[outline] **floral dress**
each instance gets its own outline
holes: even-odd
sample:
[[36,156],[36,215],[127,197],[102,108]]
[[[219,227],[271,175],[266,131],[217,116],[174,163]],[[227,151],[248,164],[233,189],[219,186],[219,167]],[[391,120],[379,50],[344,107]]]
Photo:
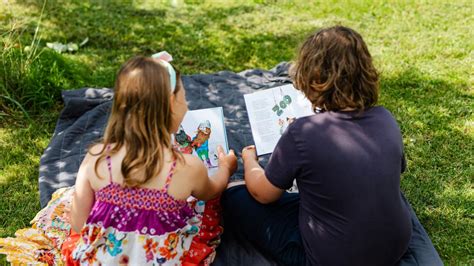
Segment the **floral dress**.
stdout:
[[74,187],[60,188],[53,194],[51,199],[47,206],[38,213],[31,222],[32,227],[17,230],[14,237],[0,238],[0,253],[5,254],[7,260],[13,265],[63,265],[61,253],[61,247],[66,240],[70,235],[71,227],[64,215],[64,210],[70,207],[74,189]]
[[135,188],[126,188],[112,181],[110,157],[106,157],[110,175],[110,184],[95,192],[95,202],[85,225],[79,234],[71,233],[70,225],[63,217],[63,209],[70,205],[73,189],[69,188],[54,194],[49,204],[34,218],[32,228],[18,230],[16,234],[17,238],[0,239],[0,253],[7,254],[7,258],[10,262],[22,264],[69,265],[209,265],[215,257],[215,250],[220,241],[222,230],[220,224],[220,210],[219,199],[204,202],[191,198],[187,200],[176,200],[167,192],[177,162],[173,163],[163,189]]

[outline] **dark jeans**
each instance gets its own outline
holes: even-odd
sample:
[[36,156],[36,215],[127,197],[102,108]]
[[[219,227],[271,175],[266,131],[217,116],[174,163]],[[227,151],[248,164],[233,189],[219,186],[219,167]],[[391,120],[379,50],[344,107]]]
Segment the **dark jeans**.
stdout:
[[[298,226],[299,193],[284,193],[280,199],[273,203],[265,205],[258,203],[249,193],[244,184],[230,188],[223,193],[221,200],[224,213],[224,227],[226,232],[230,231],[235,235],[242,239],[251,243],[262,253],[272,258],[281,265],[305,265],[305,254],[301,237]],[[407,251],[397,265],[405,266],[420,265],[443,265],[441,260],[422,225],[417,218],[413,210],[402,194],[403,201],[404,200],[411,212],[413,228],[412,237]]]

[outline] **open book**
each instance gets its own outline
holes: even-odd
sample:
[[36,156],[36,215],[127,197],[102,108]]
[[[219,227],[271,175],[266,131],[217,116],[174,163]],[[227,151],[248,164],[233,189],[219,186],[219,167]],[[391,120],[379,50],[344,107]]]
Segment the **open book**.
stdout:
[[251,128],[256,148],[257,155],[272,153],[280,137],[288,126],[297,118],[314,114],[311,103],[304,95],[303,93],[295,89],[293,85],[289,84],[244,95],[244,98],[248,114]]
[[174,135],[173,140],[173,144],[175,148],[183,153],[192,154],[200,158],[208,169],[208,174],[211,175],[217,170],[218,164],[217,146],[222,145],[226,154],[229,150],[224,122],[223,109],[222,107],[215,107],[217,108],[200,109],[187,112],[178,130]]

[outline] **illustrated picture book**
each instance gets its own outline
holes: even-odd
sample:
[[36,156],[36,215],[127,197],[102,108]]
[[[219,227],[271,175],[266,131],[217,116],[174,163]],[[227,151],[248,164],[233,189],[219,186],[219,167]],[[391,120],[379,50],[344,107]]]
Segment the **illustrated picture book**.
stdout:
[[244,95],[244,97],[252,133],[258,156],[270,153],[272,153],[280,137],[289,125],[297,118],[314,114],[311,103],[304,95],[304,94],[296,89],[290,84],[260,91]]
[[173,144],[176,149],[186,154],[192,154],[200,158],[208,170],[208,174],[211,175],[217,171],[218,163],[217,146],[221,144],[226,154],[229,150],[228,145],[223,113],[223,107],[217,107],[215,108],[201,109],[189,111],[186,114],[178,130],[174,135]]

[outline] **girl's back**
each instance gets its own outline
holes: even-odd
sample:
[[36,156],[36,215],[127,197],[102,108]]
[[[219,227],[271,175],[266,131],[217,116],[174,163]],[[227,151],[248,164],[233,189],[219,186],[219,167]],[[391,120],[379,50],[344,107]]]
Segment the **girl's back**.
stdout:
[[[159,175],[141,186],[132,188],[123,186],[123,176],[121,176],[121,162],[126,152],[124,146],[113,156],[107,156],[105,162],[99,163],[97,173],[108,178],[100,178],[95,174],[94,167],[98,156],[88,155],[80,169],[89,174],[88,178],[95,195],[95,202],[85,225],[81,231],[81,238],[73,254],[73,258],[83,263],[91,264],[97,262],[108,264],[117,264],[123,262],[131,262],[141,265],[160,263],[180,264],[180,261],[188,250],[201,222],[197,216],[201,210],[197,207],[195,212],[186,201],[190,194],[190,189],[186,188],[185,176],[179,174],[186,171],[182,164],[177,167],[177,162],[171,158],[171,154],[165,155],[163,168]],[[92,149],[92,153],[102,147],[97,146]],[[174,193],[169,193],[172,188]]]

